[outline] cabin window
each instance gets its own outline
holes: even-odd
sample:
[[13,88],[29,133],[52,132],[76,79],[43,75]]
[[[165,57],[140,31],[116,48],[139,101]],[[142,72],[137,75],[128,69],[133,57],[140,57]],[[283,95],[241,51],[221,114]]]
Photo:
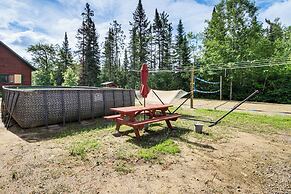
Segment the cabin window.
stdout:
[[[17,83],[21,83],[21,74],[10,75],[8,74],[0,74],[0,83]],[[20,82],[19,81],[20,79]]]
[[15,74],[14,77],[14,83],[17,84],[21,84],[22,82],[22,75],[20,74]]

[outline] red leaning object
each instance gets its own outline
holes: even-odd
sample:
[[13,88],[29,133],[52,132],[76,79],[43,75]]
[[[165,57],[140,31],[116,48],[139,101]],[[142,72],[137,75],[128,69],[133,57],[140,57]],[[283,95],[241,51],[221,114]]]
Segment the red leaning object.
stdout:
[[141,72],[140,77],[141,75],[141,82],[140,93],[143,98],[146,98],[149,92],[150,92],[150,88],[149,88],[147,83],[148,81],[148,69],[147,64],[143,64],[141,68]]

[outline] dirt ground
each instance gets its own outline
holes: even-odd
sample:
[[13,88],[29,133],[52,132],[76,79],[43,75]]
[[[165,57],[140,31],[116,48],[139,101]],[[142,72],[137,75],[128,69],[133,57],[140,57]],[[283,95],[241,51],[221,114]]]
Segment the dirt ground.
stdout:
[[[0,193],[107,193],[238,193],[291,193],[291,134],[261,134],[241,132],[234,129],[228,131],[224,138],[214,141],[197,137],[192,131],[182,136],[175,136],[175,131],[170,132],[181,149],[180,153],[173,155],[164,155],[157,160],[149,161],[121,154],[128,150],[133,151],[140,149],[140,145],[133,140],[133,133],[116,138],[112,135],[113,129],[97,131],[93,138],[103,143],[96,150],[92,152],[84,159],[71,156],[68,148],[70,144],[76,140],[74,135],[63,138],[33,138],[35,131],[26,131],[15,128],[7,130],[0,121]],[[36,130],[52,133],[63,129],[53,125],[49,130],[42,128]],[[162,135],[169,133],[167,129],[162,129]],[[123,166],[122,170],[118,170],[115,166]],[[224,130],[218,127],[214,130]]]

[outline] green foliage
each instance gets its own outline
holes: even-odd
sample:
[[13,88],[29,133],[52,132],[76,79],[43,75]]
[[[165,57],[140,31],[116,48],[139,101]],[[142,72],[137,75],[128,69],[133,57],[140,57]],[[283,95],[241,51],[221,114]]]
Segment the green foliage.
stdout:
[[38,70],[32,73],[32,85],[39,86],[47,86],[54,85],[54,79],[53,72],[48,72],[40,68]]
[[69,44],[67,34],[66,32],[65,35],[63,43],[61,48],[59,49],[58,54],[58,59],[56,65],[56,70],[55,77],[56,85],[63,85],[65,72],[66,72],[69,67],[72,66],[73,62],[73,57],[71,51],[70,47],[69,49]]
[[[100,52],[98,42],[98,36],[93,19],[94,13],[88,2],[82,15],[83,21],[77,35],[78,45],[79,67],[68,68],[74,64],[66,33],[62,46],[43,44],[33,45],[27,49],[32,55],[32,62],[39,68],[33,75],[33,85],[62,85],[69,86],[76,85],[77,81],[79,85],[98,86],[100,82],[112,81],[121,87],[139,89],[140,85],[140,78],[139,71],[142,63],[147,63],[151,69],[160,70],[165,69],[169,70],[178,69],[188,70],[193,67],[200,70],[195,70],[195,76],[211,81],[218,81],[221,75],[223,79],[223,98],[228,100],[231,84],[233,93],[232,99],[237,100],[243,99],[256,89],[262,91],[252,100],[285,103],[290,103],[291,95],[291,81],[290,65],[291,55],[291,27],[283,27],[278,17],[273,21],[266,19],[266,28],[258,19],[258,9],[251,0],[221,0],[214,8],[211,17],[203,34],[186,33],[181,19],[179,21],[176,34],[172,35],[172,24],[169,20],[169,15],[165,12],[160,12],[156,9],[152,24],[148,19],[141,1],[139,0],[136,8],[133,13],[133,19],[130,23],[131,28],[128,47],[124,50],[124,42],[125,36],[120,24],[115,19],[110,26],[103,45],[102,60],[100,62]],[[167,90],[180,89],[189,91],[190,72],[168,72],[150,73],[149,84],[151,88]],[[266,65],[270,64],[277,65],[283,63],[287,66],[277,66],[262,68],[247,68],[248,65]],[[230,69],[223,71],[207,71],[207,69],[217,69],[235,65],[239,67],[243,66],[243,69]],[[195,97],[212,98],[218,98],[218,95],[195,94]],[[214,90],[219,89],[201,84],[201,90]]]
[[[150,30],[149,26],[150,22],[148,20],[142,4],[140,0],[139,1],[137,7],[134,12],[133,15],[133,21],[129,23],[131,24],[130,37],[129,49],[130,55],[130,69],[137,70],[139,70],[142,64],[147,62],[149,58],[149,52],[150,34]],[[135,74],[131,74],[129,77],[129,87],[132,88],[137,88],[139,85],[138,81],[139,77]]]
[[[125,48],[124,47],[124,40],[125,36],[120,24],[115,20],[114,20],[110,27],[108,31],[107,37],[105,37],[104,49],[103,56],[104,60],[104,64],[102,70],[102,81],[112,81],[118,84],[119,85],[124,83],[119,83],[122,79],[122,74],[124,69],[121,67],[120,58],[121,60],[120,55],[121,49]],[[127,60],[127,55],[126,58]]]
[[40,44],[32,45],[28,47],[27,51],[32,54],[32,60],[33,64],[37,67],[38,70],[33,74],[33,84],[36,85],[47,85],[45,86],[54,85],[55,83],[54,77],[55,69],[55,63],[57,62],[57,58],[55,56],[57,52],[56,50],[56,46],[51,45],[47,44],[43,44],[39,43]]
[[[233,62],[238,66],[243,65],[247,67],[248,65],[267,65],[271,63],[275,65],[281,63],[280,60],[284,61],[289,59],[291,51],[290,36],[288,30],[281,26],[278,18],[273,21],[266,19],[268,27],[264,30],[262,23],[258,22],[257,17],[258,13],[254,3],[248,0],[232,0],[226,1],[222,0],[214,8],[211,19],[207,22],[208,25],[204,32],[205,37],[203,42],[204,46],[203,55],[202,59],[204,68],[217,68],[220,66],[232,66]],[[288,94],[291,88],[289,82],[291,76],[288,70],[288,66],[278,66],[280,67],[254,68],[248,68],[216,72],[218,75],[209,75],[209,72],[195,74],[209,80],[219,81],[219,75],[223,75],[223,98],[229,98],[230,84],[232,81],[233,99],[239,100],[243,99],[256,89],[258,89],[262,92],[254,98],[254,100],[286,103],[290,102],[291,94]],[[261,63],[253,64],[249,62],[255,60],[261,61]],[[206,97],[210,95],[198,94],[198,97]],[[210,96],[218,98],[214,94]]]
[[80,56],[81,68],[79,83],[79,85],[90,86],[97,86],[100,82],[100,52],[98,42],[98,35],[96,32],[95,24],[93,21],[92,17],[94,16],[94,12],[90,7],[90,6],[87,2],[86,5],[83,14],[82,12],[83,19],[82,26],[78,30],[77,38],[78,40],[78,52]]
[[191,52],[189,47],[187,38],[186,33],[185,33],[183,24],[181,18],[177,27],[177,32],[175,46],[174,53],[175,51],[175,59],[178,67],[180,68],[184,66],[188,66],[191,64],[190,59],[190,54]]
[[63,75],[64,83],[63,81],[62,86],[77,86],[78,84],[79,78],[78,71],[76,71],[76,68],[75,68],[71,66],[67,68]]

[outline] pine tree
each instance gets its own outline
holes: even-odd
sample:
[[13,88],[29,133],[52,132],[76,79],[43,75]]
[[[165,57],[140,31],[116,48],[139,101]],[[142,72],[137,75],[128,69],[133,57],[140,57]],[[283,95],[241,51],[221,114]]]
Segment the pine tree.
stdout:
[[155,54],[156,58],[154,64],[157,64],[159,69],[167,68],[171,67],[172,60],[171,59],[172,53],[171,55],[172,41],[172,25],[168,20],[169,15],[165,12],[159,13],[157,9],[155,11],[155,17],[153,23],[153,50]]
[[124,47],[124,40],[125,36],[120,24],[115,20],[114,19],[113,24],[110,25],[107,36],[105,37],[104,50],[103,55],[104,61],[104,65],[102,70],[103,78],[104,81],[113,81],[117,83],[118,81],[117,77],[121,70],[120,63],[120,53],[121,51]]
[[77,40],[78,38],[78,43],[77,47],[79,48],[78,53],[80,54],[81,58],[80,60],[82,65],[81,70],[79,82],[79,85],[83,85],[94,86],[98,85],[99,81],[100,71],[100,53],[98,43],[98,35],[96,31],[95,25],[92,19],[94,15],[94,14],[93,10],[91,10],[90,6],[87,2],[86,5],[83,14],[82,12],[83,20],[82,25],[80,29],[78,29]]
[[134,42],[135,46],[131,47],[133,48],[136,47],[136,51],[131,51],[131,55],[135,55],[136,56],[132,57],[136,59],[135,63],[137,64],[136,68],[140,68],[141,64],[147,62],[148,56],[148,50],[150,31],[149,26],[149,22],[146,15],[142,5],[141,0],[139,0],[138,5],[134,13],[133,14],[133,22],[129,22],[132,27],[131,32],[132,45]]
[[156,60],[155,47],[154,49],[155,45],[154,40],[155,39],[152,25],[150,25],[149,29],[150,33],[149,40],[149,65],[151,69],[155,69],[156,67]]
[[190,50],[184,29],[184,28],[181,18],[177,27],[177,32],[175,46],[175,56],[177,65],[180,69],[183,66],[187,66],[191,63],[190,60]]
[[113,76],[113,72],[114,56],[114,37],[113,33],[112,28],[109,28],[108,33],[106,38],[105,36],[104,51],[103,55],[104,61],[104,65],[102,70],[103,76],[103,81],[114,81],[112,80]]
[[162,52],[163,54],[162,45],[162,22],[160,18],[160,13],[159,15],[157,8],[155,11],[155,16],[153,24],[154,41],[155,47],[155,51],[157,58],[158,69],[162,68]]
[[123,67],[124,71],[128,71],[129,66],[129,62],[128,58],[127,49],[125,49],[124,54]]
[[274,42],[278,39],[282,39],[283,37],[283,30],[281,25],[279,21],[279,18],[276,18],[273,22],[267,19],[265,19],[265,20],[268,25],[267,31],[267,35],[268,39],[272,42]]
[[[140,68],[142,63],[146,63],[149,58],[149,49],[150,33],[149,22],[146,15],[142,5],[141,0],[139,0],[137,7],[134,13],[133,14],[133,22],[130,22],[131,27],[130,34],[130,51],[131,69],[135,69],[136,70]],[[132,74],[130,80],[131,86],[129,87],[134,88],[138,86],[138,84],[139,80],[137,74]]]
[[114,56],[114,64],[119,70],[120,68],[120,53],[123,48],[124,50],[124,41],[125,37],[124,32],[121,27],[121,23],[120,25],[115,19],[111,25],[111,26],[113,34],[113,42],[114,48],[113,46]]
[[123,87],[127,87],[128,85],[128,81],[129,71],[128,73],[129,67],[129,62],[128,58],[127,49],[125,49],[124,54],[123,63],[123,67],[121,71],[121,75],[120,75],[122,78],[121,82],[120,80],[120,85]]
[[160,15],[162,26],[162,34],[161,38],[162,46],[162,67],[167,69],[171,67],[172,63],[172,56],[171,52],[172,44],[172,29],[173,31],[172,25],[168,20],[169,15],[166,12],[162,12]]
[[56,83],[56,85],[61,86],[64,81],[64,73],[66,72],[67,68],[71,66],[73,63],[73,58],[71,50],[69,47],[68,36],[67,38],[67,33],[65,32],[64,40],[62,46],[59,50],[58,55],[59,58],[57,64],[56,79],[55,77]]

